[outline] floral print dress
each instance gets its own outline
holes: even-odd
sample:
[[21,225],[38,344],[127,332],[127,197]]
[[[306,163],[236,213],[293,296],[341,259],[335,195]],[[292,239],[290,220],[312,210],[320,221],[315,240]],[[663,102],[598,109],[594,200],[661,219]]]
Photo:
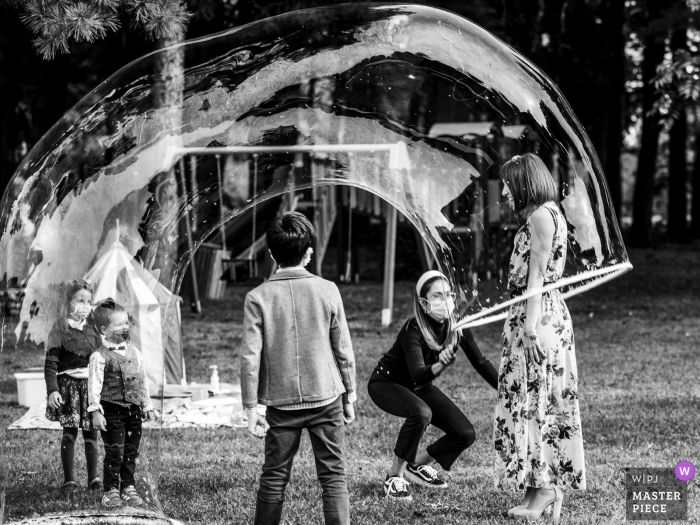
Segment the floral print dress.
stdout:
[[[539,488],[550,488],[555,485],[586,489],[582,433],[580,419],[574,338],[570,314],[558,289],[543,294],[540,322],[536,325],[539,339],[545,357],[539,365],[528,363],[521,340],[526,314],[526,301],[517,302],[510,307],[503,333],[503,348],[499,371],[498,402],[496,407],[493,436],[496,451],[495,470],[495,485],[497,489],[523,490],[528,486]],[[508,288],[512,295],[527,289],[531,241],[530,218],[516,234],[510,263]],[[553,215],[555,230],[551,252],[543,279],[545,284],[555,282],[561,278],[566,260],[567,232],[566,219],[554,203],[542,205]]]

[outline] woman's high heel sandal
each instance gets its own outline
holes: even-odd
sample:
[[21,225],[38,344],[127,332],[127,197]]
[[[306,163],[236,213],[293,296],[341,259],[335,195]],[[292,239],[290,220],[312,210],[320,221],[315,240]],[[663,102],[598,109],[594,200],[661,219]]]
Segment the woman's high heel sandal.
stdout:
[[552,506],[552,518],[554,521],[558,521],[560,517],[563,500],[563,495],[559,487],[555,486],[553,488],[555,492],[555,496],[553,500],[548,501],[542,508],[536,509],[522,508],[518,510],[513,510],[512,515],[517,517],[538,518],[543,514],[550,505]]

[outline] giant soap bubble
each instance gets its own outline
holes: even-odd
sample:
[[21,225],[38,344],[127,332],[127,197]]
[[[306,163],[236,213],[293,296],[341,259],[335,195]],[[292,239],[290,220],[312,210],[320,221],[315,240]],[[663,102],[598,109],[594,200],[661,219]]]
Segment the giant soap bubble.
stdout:
[[[415,5],[351,4],[322,9],[298,11],[183,44],[184,75],[161,79],[155,71],[173,57],[173,49],[153,53],[120,70],[81,101],[42,139],[23,162],[2,202],[0,260],[7,287],[24,293],[18,318],[5,318],[19,338],[36,344],[44,342],[56,316],[56,294],[62,283],[85,276],[112,249],[122,254],[121,284],[131,276],[146,283],[153,294],[160,289],[163,328],[172,316],[168,294],[177,294],[193,253],[203,245],[241,245],[250,254],[261,252],[259,219],[250,220],[250,213],[269,216],[310,201],[323,252],[336,207],[349,204],[360,194],[373,194],[398,210],[420,232],[427,254],[460,291],[458,302],[465,327],[503,318],[510,301],[506,288],[508,258],[517,225],[502,196],[498,168],[515,154],[535,152],[545,160],[556,182],[559,204],[566,217],[570,232],[565,277],[558,285],[570,296],[622,273],[630,268],[601,167],[588,137],[557,87],[531,62],[475,24],[448,12]],[[155,516],[165,516],[157,500],[157,428],[149,434],[151,458],[139,466],[154,503],[148,507]],[[168,374],[163,351],[152,350],[147,357],[153,387],[161,387]],[[3,484],[10,510],[21,482],[4,473]],[[135,305],[130,312],[147,339],[149,322]],[[98,502],[84,501],[85,508],[93,508]]]

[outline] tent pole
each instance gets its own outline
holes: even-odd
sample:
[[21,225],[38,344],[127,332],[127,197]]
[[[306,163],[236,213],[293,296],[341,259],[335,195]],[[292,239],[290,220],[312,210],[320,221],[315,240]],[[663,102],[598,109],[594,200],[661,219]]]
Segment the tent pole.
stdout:
[[413,227],[415,237],[423,271],[424,272],[432,270],[434,260],[430,251],[430,249],[417,228]]
[[197,158],[194,154],[189,157],[190,161],[190,186],[193,197],[193,204],[191,212],[192,223],[191,228],[193,233],[197,233],[197,225],[198,219],[196,207],[194,204],[198,203],[199,197],[198,193],[197,172]]
[[387,202],[385,203],[386,209],[387,223],[385,247],[385,254],[384,277],[382,318],[381,321],[382,326],[389,326],[392,321],[392,317],[394,290],[395,257],[396,253],[397,227],[397,209]]
[[223,187],[221,163],[221,155],[215,155],[217,167],[219,202],[220,228],[220,233],[222,240],[222,250],[226,252],[226,230],[224,220],[223,197]]
[[[185,208],[185,224],[188,247],[191,254],[191,258],[189,264],[192,281],[192,291],[193,297],[191,303],[191,308],[193,313],[201,314],[201,305],[199,297],[196,268],[193,247],[193,243],[189,212],[186,206]],[[184,160],[182,157],[179,162],[180,179],[182,187],[183,195],[187,195],[187,190],[185,176],[185,167]]]
[[[252,218],[252,242],[250,256],[251,259],[249,264],[250,266],[249,275],[257,277],[258,275],[257,260],[257,253],[255,253],[256,243],[257,239],[256,234],[256,222],[257,218],[256,201],[253,201]],[[256,199],[257,193],[258,161],[258,154],[253,154],[254,164],[253,194],[251,198]]]
[[345,261],[346,265],[345,270],[345,282],[349,283],[353,282],[352,275],[352,271],[354,268],[352,266],[353,242],[353,233],[352,229],[353,215],[353,208],[356,203],[356,199],[353,199],[355,188],[349,186],[348,211],[348,230],[346,259]]

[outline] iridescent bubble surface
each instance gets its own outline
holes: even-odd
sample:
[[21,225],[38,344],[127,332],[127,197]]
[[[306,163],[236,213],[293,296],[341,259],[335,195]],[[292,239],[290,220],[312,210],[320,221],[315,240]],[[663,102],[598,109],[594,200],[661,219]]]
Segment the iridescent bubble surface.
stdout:
[[[1,214],[0,264],[10,286],[22,288],[25,295],[18,318],[7,318],[17,335],[37,343],[44,342],[56,315],[55,290],[60,283],[84,276],[113,243],[118,220],[121,244],[169,291],[177,294],[193,252],[204,243],[221,244],[220,224],[226,223],[228,247],[251,245],[251,227],[239,221],[247,211],[271,215],[305,201],[315,202],[309,213],[328,231],[337,210],[366,191],[395,207],[420,232],[429,256],[459,290],[458,306],[467,326],[500,319],[510,299],[506,289],[509,256],[518,224],[501,193],[500,166],[514,155],[532,151],[544,159],[557,185],[558,201],[570,227],[564,286],[570,296],[630,268],[600,164],[588,137],[557,87],[532,63],[481,28],[454,14],[422,6],[347,5],[323,9],[299,11],[184,44],[184,75],[170,80],[177,95],[172,103],[163,103],[156,68],[169,51],[150,54],[116,73],[72,109],[31,152],[16,173],[16,190],[5,193]],[[156,459],[143,468],[154,481],[159,473]],[[309,146],[305,151],[274,150],[273,147]],[[163,324],[173,314],[164,307]],[[148,438],[157,444],[157,431]]]

